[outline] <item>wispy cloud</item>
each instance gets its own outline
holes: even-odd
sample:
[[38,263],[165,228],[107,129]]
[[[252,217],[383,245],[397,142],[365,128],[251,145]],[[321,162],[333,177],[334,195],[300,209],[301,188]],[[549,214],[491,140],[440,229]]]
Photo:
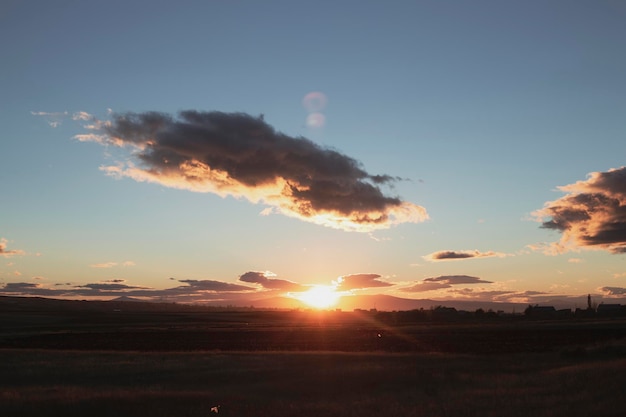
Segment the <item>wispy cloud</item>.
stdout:
[[455,299],[459,299],[459,296],[465,299],[485,300],[496,301],[509,301],[513,297],[520,298],[523,294],[509,290],[478,290],[471,288],[451,288],[445,293],[449,294],[453,294]]
[[257,288],[226,282],[211,280],[177,280],[183,284],[172,288],[158,289],[142,286],[128,285],[124,279],[113,279],[107,281],[76,285],[68,283],[47,285],[40,283],[30,283],[26,282],[8,283],[0,288],[0,294],[7,295],[54,297],[59,298],[69,297],[106,298],[124,296],[136,297],[148,300],[166,300],[174,302],[200,302],[214,300],[238,294],[254,294],[258,292]]
[[393,286],[393,284],[380,280],[381,276],[377,274],[360,273],[362,274],[356,274],[346,275],[339,277],[336,283],[336,289],[340,291],[344,291],[380,287],[386,287]]
[[83,111],[78,111],[80,112],[76,112],[72,115],[72,119],[75,120],[89,121],[94,119],[93,115]]
[[450,275],[448,276],[441,276],[429,278],[420,281],[409,287],[401,288],[400,291],[407,292],[423,292],[450,288],[456,285],[465,284],[491,284],[493,281],[487,281],[480,278],[466,275]]
[[104,282],[100,283],[93,283],[77,286],[75,288],[86,288],[92,290],[107,292],[115,291],[114,292],[125,290],[123,291],[140,289],[142,290],[149,289],[149,287],[133,286],[128,285],[120,282]]
[[595,172],[588,174],[588,179],[557,188],[568,194],[554,201],[547,202],[542,209],[532,214],[541,222],[543,228],[555,230],[561,233],[561,238],[559,242],[548,247],[552,253],[557,252],[562,253],[576,248],[591,249],[601,249],[615,254],[626,253],[626,167],[612,169],[607,172]]
[[69,112],[66,111],[62,112],[53,112],[35,111],[31,111],[31,115],[42,117],[46,122],[51,127],[55,128],[61,125],[64,119],[65,119],[69,116]]
[[117,262],[108,262],[104,263],[100,263],[92,264],[89,266],[92,268],[111,268],[117,265]]
[[358,161],[335,150],[323,147],[303,137],[292,137],[276,131],[261,118],[242,113],[202,112],[190,110],[181,112],[176,116],[157,112],[112,114],[112,121],[94,123],[89,134],[75,136],[79,140],[130,148],[129,160],[116,165],[102,167],[103,171],[113,176],[158,183],[164,186],[245,198],[254,203],[261,203],[271,207],[273,211],[309,222],[351,231],[369,231],[407,222],[421,222],[428,218],[425,208],[383,192],[382,186],[392,186],[399,178],[388,175],[373,175],[366,172]]
[[103,268],[103,269],[116,267],[117,266],[121,266],[126,267],[135,266],[135,263],[132,261],[126,261],[121,263],[110,261],[111,262],[97,263],[89,265],[92,268]]
[[7,249],[7,239],[3,238],[0,238],[0,256],[8,258],[8,257],[25,255],[25,252],[22,250],[11,250]]
[[573,297],[560,295],[539,291],[533,291],[498,290],[487,290],[480,288],[476,288],[451,288],[444,291],[448,295],[441,298],[445,299],[483,301],[489,301],[501,303],[538,304],[547,305],[555,304],[559,305],[568,305],[570,306],[582,303],[584,297],[580,296]]
[[445,251],[440,251],[436,252],[423,256],[424,259],[432,262],[441,261],[459,260],[468,259],[482,258],[495,257],[506,257],[507,255],[503,253],[491,251],[483,252],[476,250],[467,250],[459,251],[447,250]]

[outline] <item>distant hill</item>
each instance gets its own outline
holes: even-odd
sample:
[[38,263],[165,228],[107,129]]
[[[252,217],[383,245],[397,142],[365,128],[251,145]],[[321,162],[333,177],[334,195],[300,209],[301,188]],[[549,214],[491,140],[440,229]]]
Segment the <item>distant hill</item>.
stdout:
[[[479,301],[459,301],[453,300],[445,301],[426,299],[409,299],[385,295],[358,295],[354,296],[343,296],[334,307],[346,311],[351,311],[357,309],[369,310],[374,309],[381,311],[405,311],[419,309],[430,309],[439,306],[452,307],[458,310],[475,311],[481,308],[486,311],[490,309],[494,311],[514,312],[523,312],[528,304],[510,303],[503,303]],[[249,303],[256,308],[287,308],[291,309],[300,308],[306,309],[311,307],[306,304],[296,299],[285,297],[271,297],[273,298],[261,299]]]
[[191,311],[195,309],[207,308],[203,307],[181,304],[171,303],[149,302],[134,299],[126,297],[121,300],[117,299],[109,301],[89,300],[67,300],[37,297],[26,297],[0,296],[0,312],[62,312],[72,313],[81,312],[126,311],[140,311],[144,312],[155,311]]
[[451,307],[458,310],[475,311],[478,309],[498,311],[503,311],[509,313],[514,311],[519,312],[523,312],[527,305],[515,303],[503,303],[483,301],[452,300],[408,299],[386,295],[362,295],[351,297],[343,297],[340,303],[340,307],[346,310],[361,309],[375,309],[383,311],[402,311],[420,309],[430,309],[439,306]]
[[[258,309],[311,309],[308,305],[296,299],[288,297],[274,297],[243,301],[239,300],[223,300],[198,304],[188,304],[158,301],[151,302],[127,296],[123,296],[107,301],[63,300],[38,297],[28,297],[0,296],[0,311],[109,311],[113,310],[134,311],[189,311],[210,308],[246,309],[252,307]],[[385,295],[356,295],[342,297],[332,309],[336,308],[345,311],[351,311],[357,309],[368,310],[375,309],[379,311],[405,311],[419,309],[427,310],[439,306],[448,307],[473,312],[479,309],[487,310],[522,313],[528,307],[528,303],[503,303],[484,301],[453,300],[410,299]],[[540,305],[553,306],[557,309],[567,309],[586,306],[586,296],[579,299],[560,299],[556,297],[552,299],[545,298]],[[611,299],[610,302],[626,304],[626,299]],[[605,302],[599,298],[599,303]]]
[[119,297],[108,301],[111,302],[143,302],[145,301],[136,298],[125,296],[121,296]]

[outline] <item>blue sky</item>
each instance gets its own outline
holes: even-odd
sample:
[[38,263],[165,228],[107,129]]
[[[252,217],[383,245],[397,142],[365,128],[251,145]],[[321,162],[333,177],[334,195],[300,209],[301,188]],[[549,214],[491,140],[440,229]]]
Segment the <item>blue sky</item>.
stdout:
[[[600,300],[621,297],[626,291],[625,161],[626,95],[626,5],[619,1],[481,1],[399,1],[391,3],[368,1],[185,1],[181,2],[113,1],[9,1],[0,6],[0,122],[3,126],[0,184],[0,292],[4,294],[110,298],[124,294],[177,300],[250,300],[306,290],[311,285],[334,285],[350,294],[386,294],[410,298],[494,300],[537,303],[571,296],[573,306],[590,293]],[[328,207],[340,204],[325,188],[313,197],[274,197],[264,186],[241,182],[234,174],[261,166],[241,165],[223,173],[231,185],[218,196],[214,181],[204,178],[202,193],[177,177],[144,174],[164,166],[147,163],[140,155],[146,148],[155,155],[187,142],[189,129],[207,126],[186,122],[180,111],[193,111],[211,121],[227,120],[231,137],[247,136],[243,146],[256,146],[247,124],[284,138],[285,152],[311,143],[302,166],[290,166],[288,178],[267,158],[272,184],[291,184],[306,172],[310,181],[327,176],[329,168],[321,162],[331,152],[364,176],[333,178],[328,184],[353,190],[346,200],[363,210],[333,212],[334,227],[321,226],[314,215],[329,216],[329,211],[298,212],[294,206]],[[169,141],[137,143],[119,123],[132,119],[145,135],[147,112],[159,112]],[[393,219],[356,231],[343,231],[338,224],[370,213],[370,204],[383,204],[382,213]],[[375,203],[360,190],[378,193]],[[206,147],[204,169],[213,157]],[[399,219],[400,206],[410,214]]]

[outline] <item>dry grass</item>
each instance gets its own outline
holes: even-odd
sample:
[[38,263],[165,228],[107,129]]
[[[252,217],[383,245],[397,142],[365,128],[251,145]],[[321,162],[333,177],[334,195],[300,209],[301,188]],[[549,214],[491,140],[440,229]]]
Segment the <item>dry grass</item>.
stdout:
[[364,417],[384,414],[392,416],[537,416],[626,416],[626,404],[620,400],[626,381],[626,361],[622,348],[604,348],[571,356],[554,353],[503,355],[494,357],[433,354],[275,353],[226,353],[206,352],[184,353],[84,352],[21,350],[3,350],[0,368],[0,416],[86,416],[177,416],[209,416],[211,406],[221,405],[220,415],[255,416],[353,416]]

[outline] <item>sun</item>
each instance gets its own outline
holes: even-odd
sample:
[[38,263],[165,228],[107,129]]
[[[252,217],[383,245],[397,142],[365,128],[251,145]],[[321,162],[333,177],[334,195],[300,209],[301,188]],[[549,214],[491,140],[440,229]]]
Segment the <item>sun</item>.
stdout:
[[295,298],[305,303],[311,307],[319,309],[324,309],[335,305],[341,296],[340,294],[336,292],[334,286],[312,286],[308,291],[298,294]]

